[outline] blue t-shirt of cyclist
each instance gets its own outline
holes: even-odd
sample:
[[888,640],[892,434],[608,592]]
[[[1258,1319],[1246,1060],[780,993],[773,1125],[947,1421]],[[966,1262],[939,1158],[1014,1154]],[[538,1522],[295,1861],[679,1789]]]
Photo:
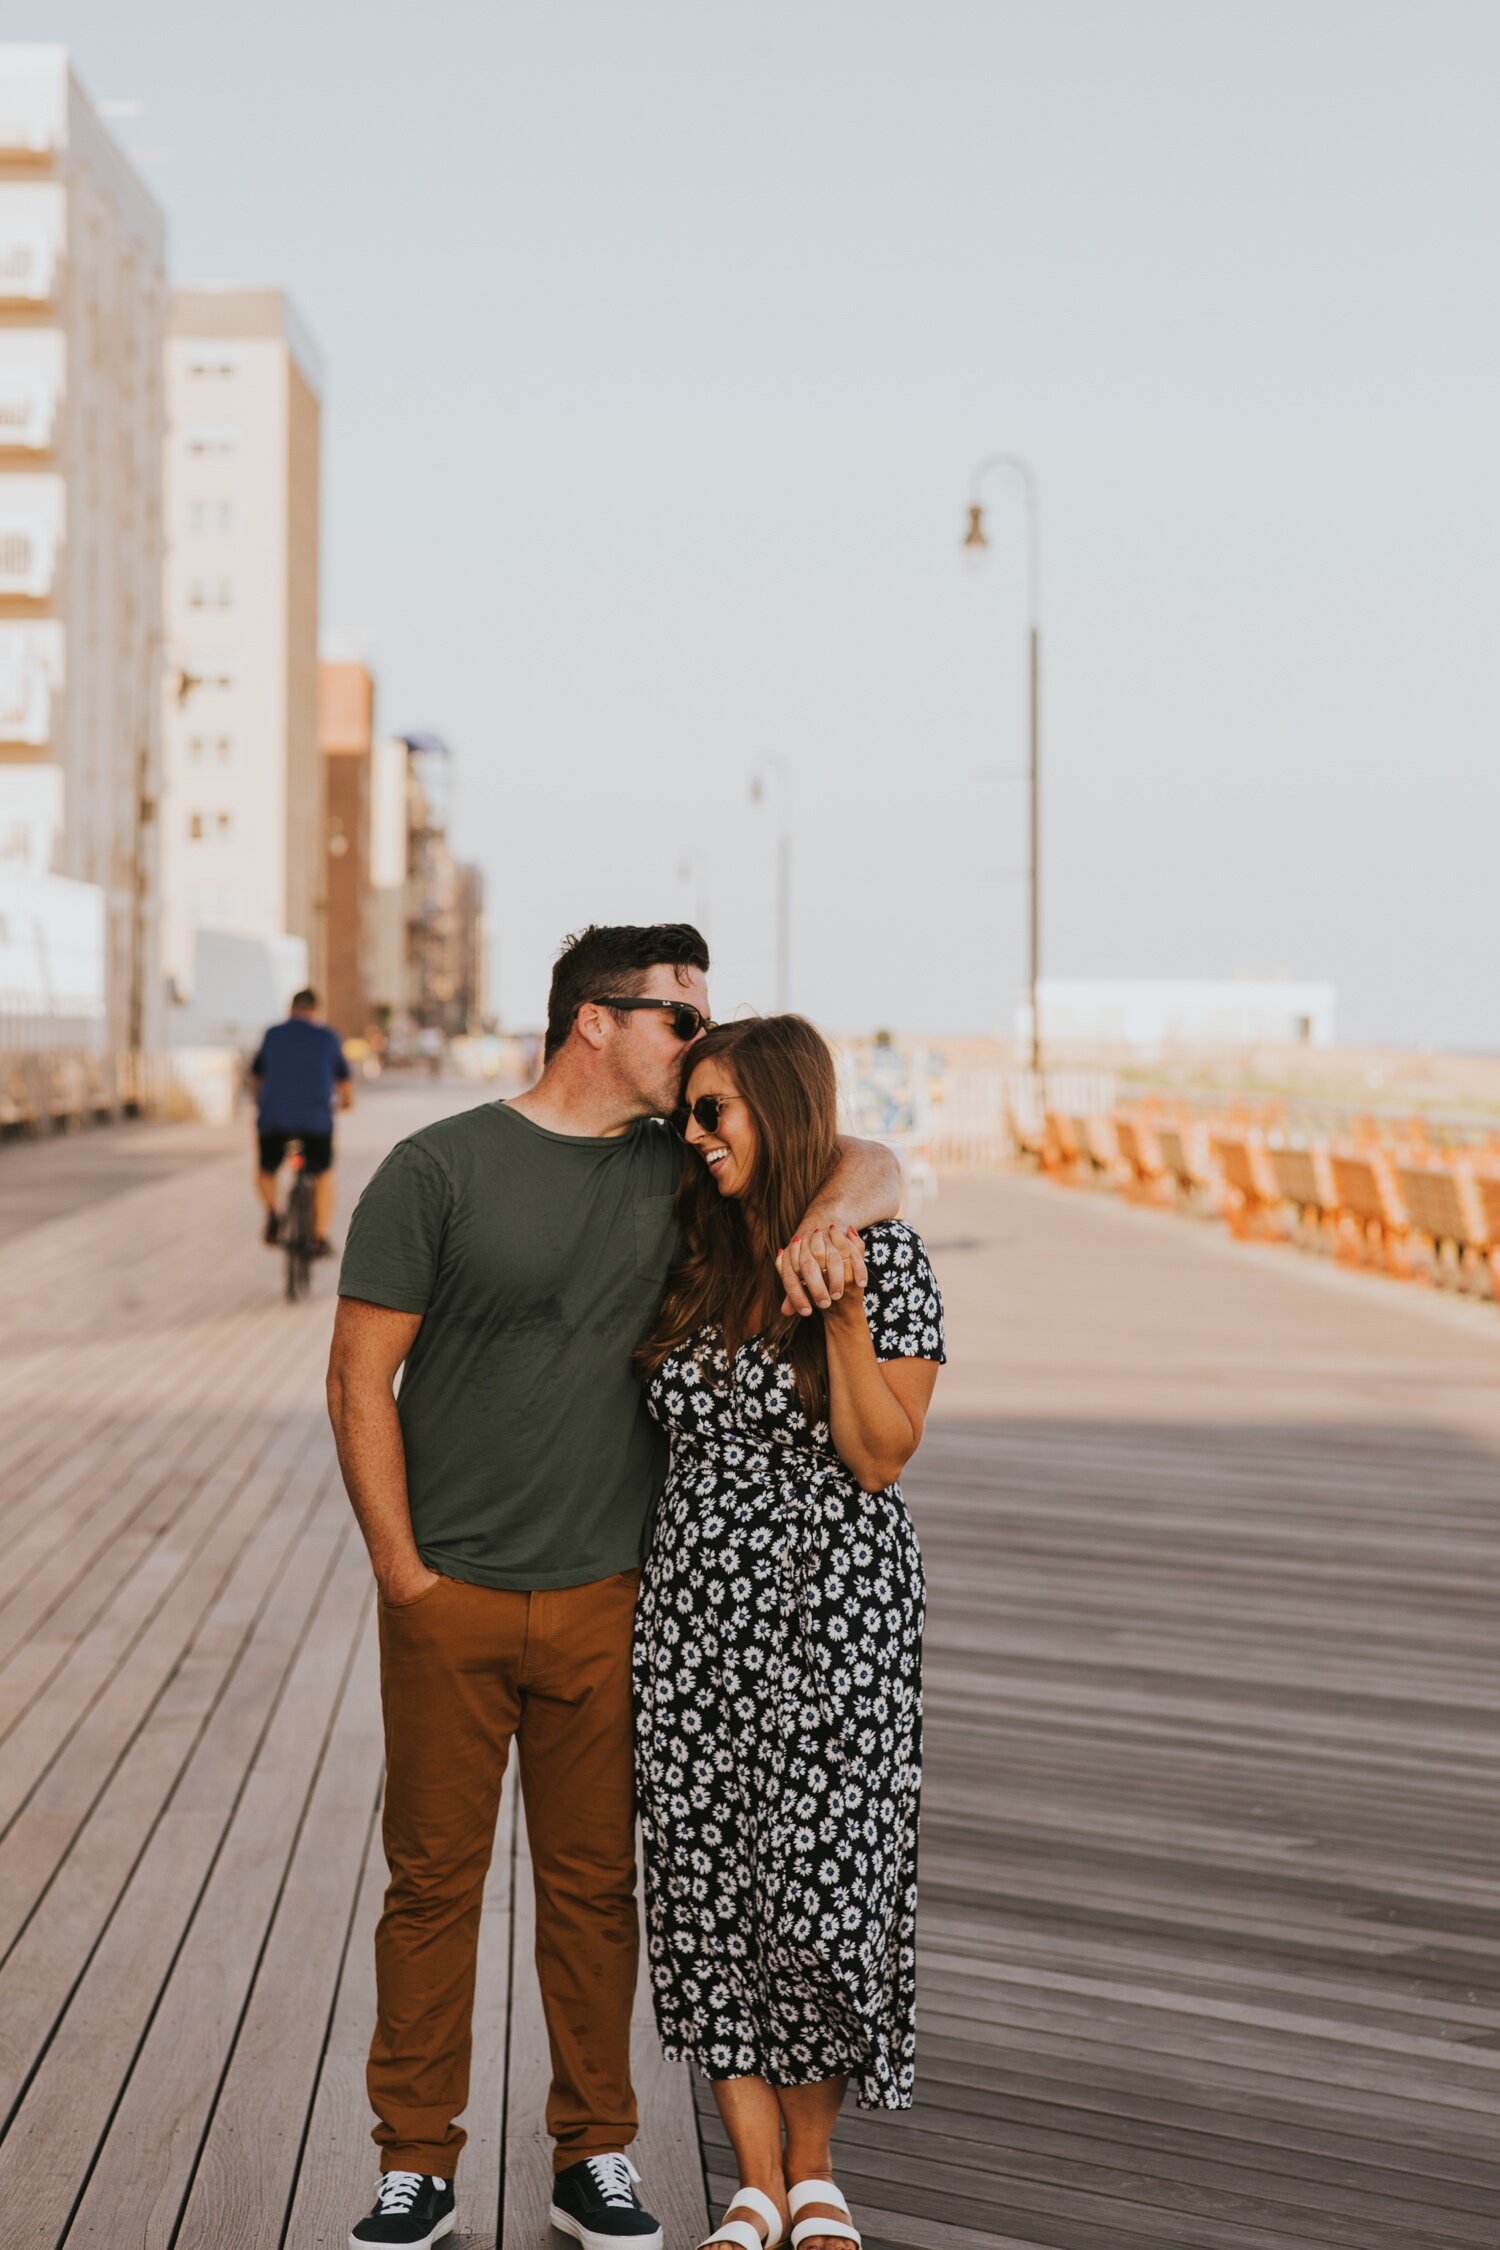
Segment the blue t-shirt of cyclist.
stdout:
[[290,1134],[330,1134],[333,1128],[333,1101],[335,1086],[352,1075],[337,1033],[329,1026],[295,1016],[267,1030],[251,1066],[251,1075],[259,1080],[258,1121],[263,1131]]

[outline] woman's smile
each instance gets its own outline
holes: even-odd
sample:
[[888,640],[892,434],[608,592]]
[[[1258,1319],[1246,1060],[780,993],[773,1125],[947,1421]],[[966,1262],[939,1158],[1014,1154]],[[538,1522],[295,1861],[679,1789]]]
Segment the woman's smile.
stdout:
[[752,1183],[757,1147],[757,1131],[754,1115],[722,1065],[712,1057],[692,1072],[686,1091],[688,1113],[685,1130],[688,1144],[709,1168],[720,1196],[742,1196]]

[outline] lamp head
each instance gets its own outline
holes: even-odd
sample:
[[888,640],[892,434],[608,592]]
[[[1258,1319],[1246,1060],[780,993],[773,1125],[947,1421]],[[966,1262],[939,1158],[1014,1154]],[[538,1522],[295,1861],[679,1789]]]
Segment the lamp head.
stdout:
[[968,526],[962,542],[962,549],[966,562],[975,567],[982,563],[989,544],[983,525],[983,511],[981,503],[973,502],[968,507]]

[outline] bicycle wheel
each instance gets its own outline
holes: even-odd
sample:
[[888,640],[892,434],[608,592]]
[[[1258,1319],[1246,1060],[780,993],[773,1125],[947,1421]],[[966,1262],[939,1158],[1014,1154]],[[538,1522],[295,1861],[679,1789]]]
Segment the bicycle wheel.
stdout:
[[313,1202],[311,1185],[305,1174],[299,1170],[291,1192],[284,1221],[286,1256],[286,1297],[292,1302],[306,1295],[310,1286],[313,1242]]

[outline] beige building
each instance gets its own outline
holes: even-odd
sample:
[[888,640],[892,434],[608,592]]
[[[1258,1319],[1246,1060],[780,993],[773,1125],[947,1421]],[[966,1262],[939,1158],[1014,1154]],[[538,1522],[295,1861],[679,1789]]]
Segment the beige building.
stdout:
[[406,1011],[409,1004],[406,925],[407,911],[408,827],[407,745],[400,737],[386,736],[376,739],[372,750],[370,804],[369,997],[375,1020],[388,1023]]
[[167,627],[176,673],[167,701],[164,844],[168,971],[175,995],[198,1021],[231,1021],[234,1011],[197,985],[222,948],[200,944],[198,932],[232,933],[284,953],[284,939],[301,941],[310,979],[321,978],[324,867],[323,778],[318,732],[319,499],[321,370],[316,349],[284,292],[273,288],[192,287],[172,293],[167,348]]
[[[27,885],[43,960],[55,881],[96,887],[101,951],[96,1041],[111,1052],[159,1044],[157,809],[161,758],[163,341],[166,303],[164,221],[159,207],[80,89],[61,45],[0,44],[0,880]],[[80,912],[75,888],[55,893],[67,916]]]
[[371,1023],[371,985],[374,920],[371,880],[371,786],[375,690],[372,672],[364,662],[325,659],[320,666],[319,731],[323,766],[325,871],[321,987],[326,1018],[345,1038],[361,1035]]

